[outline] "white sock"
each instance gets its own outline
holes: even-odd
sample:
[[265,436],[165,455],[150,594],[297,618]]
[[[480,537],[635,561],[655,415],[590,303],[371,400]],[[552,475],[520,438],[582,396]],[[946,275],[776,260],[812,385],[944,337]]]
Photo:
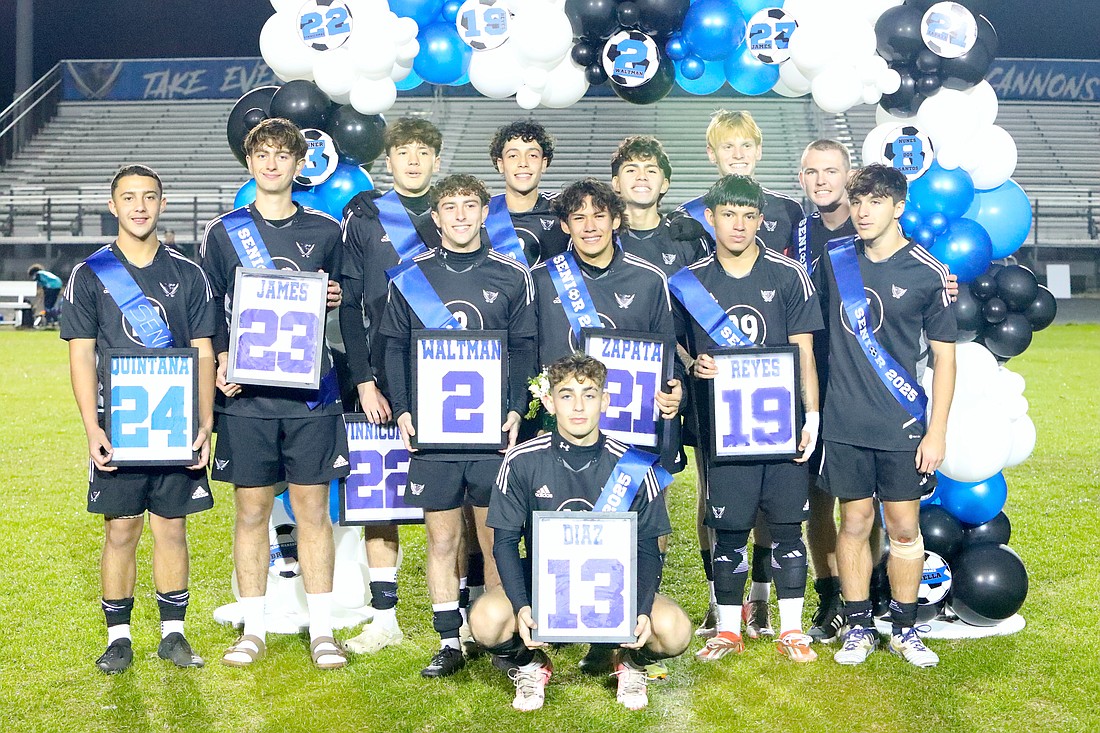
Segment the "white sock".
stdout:
[[130,639],[131,637],[130,624],[117,624],[112,626],[107,627],[108,642],[108,646],[117,640],[122,639]]
[[717,605],[717,601],[715,591],[715,585],[713,581],[708,581],[709,592],[710,598],[710,603],[712,607]]
[[324,636],[333,637],[331,614],[332,592],[323,593],[305,594],[309,616],[309,631],[311,640]]
[[372,567],[368,569],[370,582],[384,582],[397,583],[397,567],[392,567],[374,568]]
[[244,623],[243,634],[255,636],[264,641],[266,636],[265,596],[243,597],[238,601],[241,607]]
[[396,608],[389,608],[391,609],[375,610],[371,625],[379,625],[397,628],[398,624],[396,617]]
[[161,622],[162,639],[172,633],[178,633],[183,635],[184,631],[184,620],[169,620]]
[[450,638],[446,639],[441,639],[441,648],[449,648],[458,650],[461,649],[460,643],[458,638]]
[[751,602],[758,601],[768,601],[770,597],[770,592],[771,584],[767,582],[760,582],[752,581],[748,600]]
[[738,635],[741,633],[742,609],[742,605],[717,605],[718,615],[717,630],[720,632],[731,632]]
[[779,599],[778,603],[780,615],[780,634],[791,630],[799,632],[802,632],[802,617],[804,602],[804,598],[800,596],[796,598],[791,598]]

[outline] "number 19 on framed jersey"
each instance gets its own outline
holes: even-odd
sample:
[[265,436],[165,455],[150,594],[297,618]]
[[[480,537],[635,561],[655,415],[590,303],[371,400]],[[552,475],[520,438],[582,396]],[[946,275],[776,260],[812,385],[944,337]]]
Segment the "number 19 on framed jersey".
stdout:
[[797,347],[732,347],[710,352],[717,364],[718,374],[712,381],[711,427],[711,450],[715,460],[728,462],[751,459],[784,459],[796,457],[800,434],[801,410],[799,384],[799,363]]
[[105,431],[114,449],[110,466],[185,466],[194,464],[198,455],[192,450],[198,426],[198,350],[193,348],[153,349],[109,349],[104,392]]

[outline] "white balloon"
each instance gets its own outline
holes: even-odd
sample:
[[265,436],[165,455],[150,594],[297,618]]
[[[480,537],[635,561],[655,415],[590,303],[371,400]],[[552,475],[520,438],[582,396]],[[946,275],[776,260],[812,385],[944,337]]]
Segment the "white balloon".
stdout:
[[865,19],[873,25],[886,10],[901,5],[904,0],[864,0],[860,11]]
[[992,125],[975,132],[975,139],[981,142],[976,154],[976,160],[970,161],[964,160],[962,166],[970,174],[976,189],[985,190],[996,188],[1007,181],[1012,175],[1016,167],[1018,156],[1017,146],[1011,135],[1000,126]]
[[1011,421],[1017,420],[1026,415],[1028,411],[1029,405],[1028,400],[1021,394],[1005,396],[999,401],[1000,412]]
[[381,79],[391,75],[393,67],[397,60],[397,46],[380,28],[361,23],[355,26],[351,37],[344,47],[351,53],[352,61],[358,73],[370,79]]
[[334,95],[329,95],[332,102],[336,104],[343,105],[350,104],[351,95],[349,90],[346,94]]
[[539,92],[524,86],[519,89],[516,94],[516,102],[522,109],[531,110],[537,108],[541,101],[542,96]]
[[942,88],[921,104],[916,116],[919,128],[927,134],[934,141],[952,134],[961,136],[978,127],[969,114],[969,99],[960,91]]
[[390,73],[390,79],[396,82],[404,80],[412,71],[412,61],[407,64],[395,63]]
[[413,61],[420,51],[420,44],[416,38],[397,45],[397,63],[404,65],[411,65]]
[[824,111],[835,114],[844,112],[862,101],[863,95],[863,89],[858,75],[853,68],[847,65],[831,64],[822,71],[812,80],[812,92],[815,103]]
[[982,345],[971,342],[956,345],[956,382],[953,402],[953,406],[965,402],[983,402],[989,393],[989,387],[995,383],[999,367],[995,356]]
[[[876,111],[875,120],[876,118],[876,125],[880,125],[889,122],[894,124],[899,127],[903,126],[916,125],[916,117],[900,117],[892,114],[883,108],[879,107]],[[892,93],[884,90],[883,93],[886,94]]]
[[578,102],[588,90],[589,84],[585,75],[585,68],[574,63],[570,57],[566,56],[564,60],[548,74],[546,86],[542,95],[541,105],[552,108],[566,108]]
[[1000,366],[998,370],[997,380],[998,388],[1003,394],[1010,395],[1022,395],[1026,387],[1026,381],[1021,375],[1011,370],[1004,366]]
[[878,104],[882,96],[882,92],[874,85],[864,85],[862,93],[862,103],[871,105]]
[[270,0],[272,6],[277,13],[295,13],[302,5],[304,0]]
[[834,57],[836,44],[834,38],[828,30],[816,25],[801,25],[791,36],[789,47],[791,55],[789,64],[785,62],[784,66],[793,65],[809,80],[813,80],[817,74],[821,73]]
[[390,109],[396,100],[397,96],[397,89],[392,79],[373,80],[360,77],[353,85],[350,96],[350,103],[360,113],[366,115],[380,114]]
[[[782,96],[792,98],[804,96],[806,92],[795,91],[788,87],[781,76],[771,90]],[[784,64],[785,67],[788,64]]]
[[318,87],[330,97],[350,94],[353,85],[357,77],[351,52],[341,47],[323,52],[318,57],[313,66],[314,79]]
[[296,79],[312,79],[314,60],[321,54],[302,43],[298,37],[297,19],[288,13],[277,13],[266,21],[260,33],[259,44],[262,57],[275,74],[285,81]]
[[800,96],[810,92],[812,86],[810,81],[799,69],[794,63],[786,62],[780,66],[780,81],[790,90],[796,93],[792,96]]
[[1009,421],[997,413],[994,403],[988,401],[978,404],[953,404],[948,419],[945,457],[939,471],[955,481],[967,482],[983,481],[1004,469],[1011,452],[1013,439]]
[[861,79],[865,85],[876,83],[880,75],[890,71],[886,61],[879,56],[872,55],[862,60],[857,66]]
[[509,24],[509,44],[516,45],[517,56],[523,61],[529,64],[536,64],[548,69],[554,68],[571,49],[573,34],[571,25],[563,9],[555,7],[541,0],[528,0],[515,6],[516,12]]
[[395,44],[400,46],[417,38],[419,27],[414,19],[406,17],[398,17],[396,21],[391,25],[391,30]]
[[548,82],[548,71],[540,67],[529,67],[524,74],[524,85],[542,94]]
[[523,68],[516,57],[514,45],[506,42],[500,47],[472,54],[468,72],[471,83],[478,92],[488,98],[503,99],[515,94],[523,84],[524,79]]
[[1011,423],[1012,441],[1012,447],[1006,463],[1006,468],[1015,466],[1021,463],[1031,455],[1036,443],[1036,429],[1030,417],[1025,415]]
[[[388,20],[389,8],[386,0],[342,0],[348,8],[353,18],[353,26],[357,26],[359,21],[366,23],[377,24],[380,17]],[[301,0],[294,0],[299,6],[302,4]]]
[[994,124],[998,113],[999,104],[997,98],[996,92],[988,82],[984,80],[978,84],[962,92],[967,96],[969,105],[969,114],[976,118],[976,128]]
[[[876,76],[875,83],[877,87],[882,94],[892,94],[898,91],[901,85],[901,78],[900,73],[893,69],[887,68]],[[889,115],[890,113],[883,109],[883,112]]]

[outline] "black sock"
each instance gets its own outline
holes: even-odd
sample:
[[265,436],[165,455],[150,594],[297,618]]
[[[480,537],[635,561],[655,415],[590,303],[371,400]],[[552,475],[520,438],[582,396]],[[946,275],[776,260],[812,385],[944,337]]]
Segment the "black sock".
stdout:
[[901,633],[902,630],[916,625],[917,615],[918,603],[901,603],[891,598],[890,605],[890,613],[892,625],[892,633],[896,635]]
[[500,645],[492,647],[486,647],[486,651],[493,655],[500,657],[508,662],[517,666],[522,666],[531,663],[534,659],[535,655],[535,651],[527,648],[518,634],[514,634],[512,638]]
[[844,601],[842,609],[843,615],[849,628],[860,627],[874,629],[874,622],[872,612],[872,605],[870,600],[864,600],[862,601]]
[[162,593],[157,591],[156,596],[161,622],[170,621],[184,621],[189,601],[189,591],[186,589]]
[[479,551],[468,553],[467,572],[467,585],[476,587],[485,585],[484,574],[484,558],[482,553]]
[[711,550],[700,550],[700,554],[706,579],[709,582],[713,582],[713,554]]
[[770,583],[772,579],[771,554],[771,547],[754,544],[752,549],[751,568],[751,581],[757,583]]
[[443,640],[452,639],[457,639],[459,636],[459,631],[462,625],[462,618],[459,610],[433,611],[433,627]]
[[459,589],[459,607],[462,609],[468,609],[470,601],[470,595],[468,587],[464,587]]
[[386,610],[394,608],[397,604],[398,600],[397,589],[397,583],[372,581],[369,584],[371,595],[371,606],[376,610]]
[[124,624],[130,624],[132,611],[135,598],[131,597],[119,599],[101,599],[101,606],[106,619],[106,625],[109,627]]
[[840,585],[839,578],[832,576],[825,576],[814,581],[814,587],[820,598],[823,603],[832,600],[840,595]]

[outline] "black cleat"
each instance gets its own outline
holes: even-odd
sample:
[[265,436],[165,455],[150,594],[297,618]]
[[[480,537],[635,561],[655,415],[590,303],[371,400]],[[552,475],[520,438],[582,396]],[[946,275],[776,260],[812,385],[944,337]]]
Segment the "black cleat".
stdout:
[[433,656],[428,666],[421,670],[421,677],[436,678],[446,677],[455,674],[465,666],[465,658],[461,650],[448,647],[443,647]]
[[115,641],[108,646],[106,650],[96,661],[96,666],[103,672],[107,674],[118,674],[129,668],[133,660],[132,643],[129,638],[122,638]]
[[160,658],[171,662],[179,668],[204,667],[204,660],[193,652],[185,637],[180,632],[173,632],[164,637],[159,644],[157,653]]
[[838,638],[845,621],[841,612],[841,601],[839,596],[833,596],[828,598],[820,598],[819,605],[812,619],[812,624],[808,633],[817,643],[829,643]]
[[592,644],[586,654],[579,662],[580,669],[585,675],[600,676],[611,674],[614,670],[613,658],[614,646],[603,644]]

